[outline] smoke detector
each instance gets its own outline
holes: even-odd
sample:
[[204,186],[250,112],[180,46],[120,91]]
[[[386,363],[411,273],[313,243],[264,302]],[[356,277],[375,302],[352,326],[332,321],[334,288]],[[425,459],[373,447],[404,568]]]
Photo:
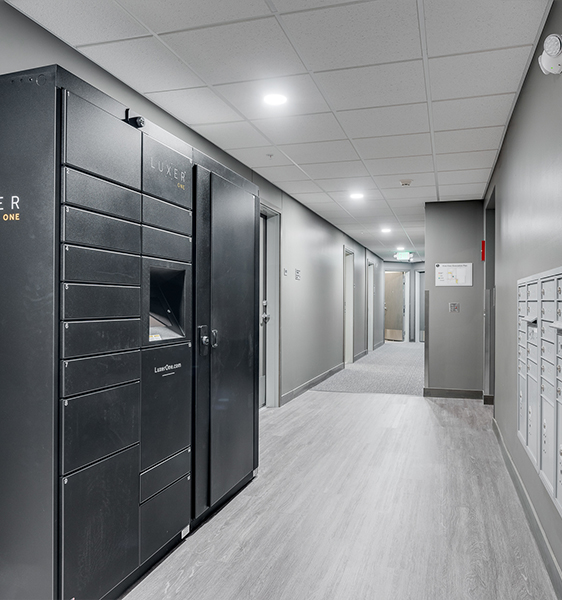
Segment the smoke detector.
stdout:
[[409,179],[401,179],[400,181],[401,187],[410,187],[413,180]]

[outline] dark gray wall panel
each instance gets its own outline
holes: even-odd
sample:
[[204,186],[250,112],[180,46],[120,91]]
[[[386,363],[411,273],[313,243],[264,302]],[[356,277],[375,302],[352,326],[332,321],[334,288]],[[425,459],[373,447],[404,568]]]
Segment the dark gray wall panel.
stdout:
[[[53,453],[56,436],[56,391],[57,307],[58,286],[55,277],[58,254],[57,233],[55,229],[56,214],[55,125],[55,94],[52,71],[45,71],[45,85],[38,85],[36,74],[14,82],[8,77],[0,79],[0,102],[1,128],[0,192],[3,215],[19,215],[19,220],[0,220],[0,243],[2,291],[0,295],[0,329],[3,343],[0,347],[0,450],[2,458],[0,462],[0,511],[2,515],[0,565],[0,597],[16,600],[34,598],[52,598],[54,591],[55,535],[54,530],[56,465]],[[12,196],[17,196],[18,202],[12,205]]]
[[141,197],[139,193],[69,168],[65,168],[63,178],[64,187],[62,197],[65,203],[107,214],[139,222],[141,217]]
[[133,188],[140,189],[141,181],[141,133],[130,125],[77,96],[66,93],[66,120],[65,124],[66,144],[63,148],[64,160],[67,164]]

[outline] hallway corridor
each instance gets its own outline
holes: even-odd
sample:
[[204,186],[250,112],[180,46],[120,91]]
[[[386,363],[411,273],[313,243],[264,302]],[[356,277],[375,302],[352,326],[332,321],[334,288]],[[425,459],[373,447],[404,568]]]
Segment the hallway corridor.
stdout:
[[261,413],[260,475],[203,527],[190,536],[124,598],[128,600],[182,599],[189,600],[555,600],[556,596],[530,531],[492,429],[492,410],[475,400],[425,398],[411,395],[309,391],[280,409],[263,409]]
[[424,343],[387,341],[380,347],[353,363],[347,364],[345,368],[315,387],[316,391],[361,392],[399,394],[418,396],[423,396],[424,378]]

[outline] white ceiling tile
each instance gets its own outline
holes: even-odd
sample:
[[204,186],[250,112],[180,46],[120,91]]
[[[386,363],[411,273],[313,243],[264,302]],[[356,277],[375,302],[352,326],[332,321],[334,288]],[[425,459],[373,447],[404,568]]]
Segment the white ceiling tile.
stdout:
[[476,200],[483,199],[477,197],[473,194],[453,194],[448,196],[440,193],[440,200],[449,202],[456,201]]
[[167,44],[198,73],[204,73],[205,81],[215,84],[303,73],[305,69],[282,30],[273,17],[163,35],[162,40]]
[[260,167],[255,169],[256,172],[271,182],[291,181],[306,180],[310,178],[300,169],[292,164],[288,166]]
[[199,88],[151,93],[145,94],[148,98],[185,123],[191,126],[200,124],[242,121],[242,117],[218,97],[210,88]]
[[371,174],[375,176],[380,175],[400,174],[400,178],[406,178],[413,173],[420,173],[433,171],[433,157],[429,155],[427,156],[419,156],[399,158],[377,159],[366,160],[365,163]]
[[446,185],[440,185],[439,188],[440,196],[444,198],[449,198],[452,196],[462,195],[463,196],[470,195],[477,199],[482,199],[487,187],[487,183],[472,183],[470,184]]
[[321,8],[338,4],[347,4],[356,2],[356,0],[273,0],[272,3],[280,13],[297,11],[315,8]]
[[391,212],[386,201],[382,199],[362,200],[349,200],[349,198],[338,201],[338,204],[350,212],[355,213],[383,212],[386,214],[391,214]]
[[401,179],[405,178],[413,180],[410,185],[413,188],[421,186],[428,186],[435,185],[435,176],[433,172],[429,172],[425,173],[417,173],[407,177],[402,177],[401,175],[397,175],[375,176],[374,179],[380,189],[384,190],[392,188],[401,188],[400,178]]
[[516,0],[502,1],[480,0],[424,0],[424,6],[428,51],[430,56],[457,54],[533,43],[544,13],[549,3],[548,0]]
[[343,161],[336,162],[309,164],[301,164],[302,169],[309,175],[311,179],[321,179],[369,176],[369,173],[361,161]]
[[116,0],[153,31],[159,33],[199,27],[212,24],[270,15],[271,11],[263,0],[236,0],[236,2],[225,2],[221,0],[173,0],[166,0],[165,4],[152,0]]
[[[291,76],[238,83],[226,84],[215,86],[216,91],[222,95],[248,119],[255,119],[326,112],[330,109],[309,74]],[[285,104],[278,106],[267,105],[262,99],[269,94],[280,94],[286,96],[288,100]]]
[[274,144],[284,144],[306,142],[314,142],[341,139],[345,137],[343,132],[337,121],[332,113],[317,114],[302,116],[293,116],[259,120],[253,121],[256,127],[269,137]]
[[491,168],[497,155],[497,151],[478,151],[474,152],[468,152],[445,154],[441,154],[436,157],[438,171],[452,171],[466,169],[482,169]]
[[493,126],[505,126],[516,94],[501,95],[463,99],[440,101],[432,102],[434,122],[435,131],[444,130],[474,128]]
[[324,72],[316,74],[315,78],[329,103],[333,109],[338,110],[386,106],[404,103],[406,98],[408,103],[427,102],[423,64],[421,60],[408,62],[373,66]]
[[349,217],[348,213],[341,208],[336,205],[329,205],[325,207],[323,204],[315,204],[308,207],[310,208],[319,215],[328,219],[332,218],[345,217]]
[[359,177],[357,178],[326,179],[316,181],[317,184],[322,187],[323,190],[329,192],[349,192],[357,190],[372,190],[377,188],[371,177]]
[[149,31],[132,18],[119,6],[111,0],[98,0],[94,3],[90,0],[10,0],[10,4],[37,22],[43,27],[73,46],[132,38],[148,35]]
[[279,148],[293,160],[299,164],[303,163],[310,164],[315,163],[356,160],[359,158],[352,145],[348,140],[341,140],[337,141],[331,141],[296,144],[280,145]]
[[436,186],[421,187],[417,187],[388,189],[384,190],[384,195],[387,200],[396,199],[405,199],[409,198],[422,201],[437,200],[437,191]]
[[420,104],[365,109],[337,112],[338,120],[350,138],[385,136],[429,132],[428,108],[426,103]]
[[229,123],[193,126],[193,129],[223,149],[252,147],[265,146],[271,145],[267,139],[261,135],[258,131],[247,122],[238,122],[234,123]]
[[432,100],[440,100],[516,92],[523,76],[533,46],[528,46],[430,59],[429,64]]
[[469,129],[449,131],[439,131],[435,133],[435,145],[436,153],[445,153],[480,150],[493,150],[499,147],[505,127],[487,127],[485,128]]
[[474,169],[470,170],[450,171],[442,171],[438,173],[439,185],[465,184],[470,183],[485,183],[489,180],[491,173],[491,169]]
[[407,209],[414,211],[418,211],[418,214],[424,214],[425,206],[426,202],[431,201],[423,198],[396,198],[394,199],[388,199],[388,202],[393,211],[398,215],[400,210]]
[[280,166],[289,165],[293,163],[281,152],[276,147],[270,146],[263,147],[231,149],[227,152],[244,164],[252,168],[259,167]]
[[293,197],[299,201],[307,205],[311,204],[320,203],[328,203],[333,202],[329,195],[325,193],[320,192],[318,193],[311,193],[293,194]]
[[416,1],[411,0],[393,0],[393,2],[369,2],[338,6],[290,14],[286,14],[281,17],[287,32],[300,55],[306,63],[309,69],[316,71],[353,66],[379,64],[387,62],[421,58],[421,52]]
[[288,194],[307,193],[318,192],[322,192],[322,190],[315,182],[311,181],[292,181],[290,182],[283,182],[278,184],[278,188],[279,187]]
[[432,150],[430,133],[422,133],[420,134],[365,138],[355,139],[354,144],[362,159],[388,158],[431,154]]
[[155,91],[171,90],[203,86],[202,80],[198,77],[179,59],[154,37],[150,37],[85,47],[81,47],[80,51],[93,61],[133,88],[143,93]]

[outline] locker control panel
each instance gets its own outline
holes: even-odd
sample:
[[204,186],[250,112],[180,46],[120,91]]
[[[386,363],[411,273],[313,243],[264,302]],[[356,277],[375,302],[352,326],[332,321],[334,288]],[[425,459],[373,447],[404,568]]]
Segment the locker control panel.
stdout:
[[546,488],[553,499],[558,510],[562,515],[562,267],[554,270],[538,274],[519,280],[517,284],[517,416],[518,436]]

